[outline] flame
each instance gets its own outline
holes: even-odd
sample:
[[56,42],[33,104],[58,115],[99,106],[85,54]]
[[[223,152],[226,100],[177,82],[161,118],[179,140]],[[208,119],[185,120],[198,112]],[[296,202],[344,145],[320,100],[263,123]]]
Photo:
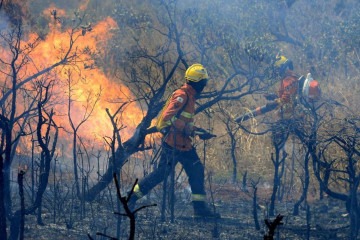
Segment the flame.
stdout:
[[[78,64],[75,66],[67,66],[56,69],[52,74],[46,76],[56,79],[57,83],[53,89],[56,102],[55,109],[56,115],[55,122],[67,130],[71,130],[67,114],[68,109],[67,102],[70,93],[72,95],[71,116],[76,126],[80,124],[85,113],[86,97],[89,93],[93,97],[92,104],[94,103],[100,88],[103,90],[91,116],[81,127],[78,134],[84,138],[89,144],[93,144],[94,139],[99,140],[99,145],[104,144],[103,137],[107,136],[112,137],[113,127],[105,110],[108,109],[112,115],[120,105],[120,101],[128,101],[132,98],[132,93],[126,86],[119,83],[105,75],[101,70],[96,67],[94,62],[90,60],[93,53],[101,55],[102,48],[112,36],[112,29],[118,29],[117,23],[109,17],[93,26],[85,26],[85,31],[77,33],[80,37],[77,40],[73,49],[79,49],[81,53],[78,58]],[[26,77],[36,73],[50,64],[58,61],[64,53],[62,49],[67,49],[69,45],[69,34],[70,30],[62,31],[59,22],[49,24],[51,31],[43,41],[41,41],[31,54],[31,64],[26,67]],[[139,107],[134,103],[129,103],[126,108],[126,112],[121,117],[122,121],[122,125],[127,127],[121,133],[123,140],[129,137],[135,127],[141,120],[143,114]],[[33,32],[29,36],[27,41],[22,43],[23,46],[30,44],[35,39],[39,37]],[[70,76],[73,84],[73,91],[69,93],[67,82]],[[52,6],[43,12],[51,17],[51,11],[56,8]],[[56,9],[57,16],[62,16],[66,13],[60,9]],[[116,100],[118,100],[118,104],[110,104]],[[67,136],[63,131],[61,137]]]

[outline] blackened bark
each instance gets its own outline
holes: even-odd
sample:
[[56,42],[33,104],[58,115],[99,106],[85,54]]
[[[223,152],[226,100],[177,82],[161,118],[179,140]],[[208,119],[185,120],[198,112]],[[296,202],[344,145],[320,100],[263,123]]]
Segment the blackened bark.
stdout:
[[236,183],[237,179],[237,163],[236,154],[236,149],[237,141],[234,135],[233,134],[229,134],[229,135],[231,139],[231,156],[233,164],[233,171],[232,182],[235,183]]
[[162,106],[159,99],[155,96],[150,102],[149,106],[153,106],[149,110],[147,114],[143,119],[136,129],[132,137],[128,140],[121,146],[118,147],[115,152],[115,156],[109,160],[109,166],[106,171],[102,176],[99,182],[89,189],[85,195],[84,199],[87,201],[93,201],[100,192],[107,187],[109,183],[113,180],[113,174],[120,171],[120,170],[128,158],[130,156],[136,152],[142,150],[138,147],[144,142],[145,137],[148,133],[147,129],[148,129],[151,123],[152,119],[156,117]]
[[309,186],[310,180],[309,167],[308,169],[309,164],[310,154],[308,151],[305,156],[304,167],[305,174],[304,178],[302,195],[301,196],[297,202],[295,203],[293,211],[293,215],[296,216],[299,214],[299,208],[301,204],[305,199],[306,201]]
[[306,239],[308,240],[310,239],[311,225],[311,212],[310,207],[306,202]]
[[[1,145],[1,150],[3,150],[0,155],[0,239],[7,239],[7,233],[6,226],[7,228],[6,219],[9,215],[11,210],[9,201],[11,200],[8,194],[10,194],[9,189],[9,181],[6,181],[7,177],[5,173],[9,173],[9,171],[6,171],[6,163],[10,162],[11,148],[11,136],[10,121],[4,116],[0,114],[0,127],[3,131]],[[6,155],[4,160],[2,154]]]
[[0,239],[5,239],[7,238],[6,223],[6,215],[4,201],[4,193],[3,189],[4,184],[3,167],[3,158],[1,154],[0,155]]
[[274,155],[272,152],[271,159],[272,160],[274,167],[274,172],[273,187],[270,204],[269,210],[269,214],[270,216],[274,216],[275,214],[275,206],[276,196],[281,183],[281,175],[282,175],[279,171],[280,166],[287,156],[287,154],[284,150],[282,156],[280,160],[280,149],[278,145],[275,145],[275,157],[274,159]]
[[278,226],[284,224],[281,222],[284,216],[278,214],[274,221],[271,221],[267,219],[266,218],[265,223],[268,228],[268,232],[265,236],[264,234],[264,240],[273,240],[274,238],[275,231]]
[[24,189],[23,182],[25,171],[21,170],[20,170],[18,174],[19,195],[20,197],[20,233],[19,240],[23,240],[24,238],[24,233],[25,215],[25,208]]
[[19,236],[20,224],[21,212],[22,211],[18,210],[12,216],[10,220],[10,231],[9,240],[18,240]]
[[257,188],[255,185],[254,189],[253,198],[253,215],[254,219],[255,227],[256,230],[260,230],[260,226],[257,213]]

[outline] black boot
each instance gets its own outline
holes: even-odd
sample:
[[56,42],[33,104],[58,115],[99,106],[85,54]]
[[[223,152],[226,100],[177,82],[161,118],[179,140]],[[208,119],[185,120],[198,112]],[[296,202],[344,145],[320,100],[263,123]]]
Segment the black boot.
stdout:
[[221,218],[220,214],[212,211],[207,205],[204,201],[193,201],[192,204],[193,204],[194,212],[194,217],[197,218]]

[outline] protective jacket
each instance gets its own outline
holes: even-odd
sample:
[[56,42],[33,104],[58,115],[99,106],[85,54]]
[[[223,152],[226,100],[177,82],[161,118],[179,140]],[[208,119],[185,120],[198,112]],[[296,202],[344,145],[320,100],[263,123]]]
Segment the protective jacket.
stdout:
[[294,109],[296,104],[299,86],[298,77],[293,71],[289,70],[287,70],[284,77],[281,81],[278,93],[278,95],[281,100],[281,109],[280,114],[281,112],[282,117],[289,118],[292,116]]
[[[188,84],[185,83],[182,87],[173,92],[173,93],[166,103],[158,119],[157,127],[164,135],[164,142],[170,146],[175,148],[181,151],[189,151],[192,147],[192,141],[191,137],[194,127],[193,125],[194,119],[193,119],[195,111],[196,92],[194,88]],[[162,129],[166,129],[166,131],[162,131]]]

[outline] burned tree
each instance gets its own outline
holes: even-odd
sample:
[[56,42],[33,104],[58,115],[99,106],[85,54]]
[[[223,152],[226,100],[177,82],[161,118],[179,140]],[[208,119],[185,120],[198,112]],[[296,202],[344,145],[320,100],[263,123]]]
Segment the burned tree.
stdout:
[[[4,159],[2,168],[3,178],[3,183],[1,199],[4,199],[5,209],[4,215],[10,220],[10,238],[13,239],[17,238],[19,232],[18,225],[20,211],[13,211],[14,205],[11,196],[12,190],[10,186],[11,178],[11,171],[16,151],[22,139],[26,138],[26,136],[33,133],[32,129],[37,125],[34,122],[35,117],[40,115],[39,108],[45,111],[45,105],[50,97],[52,73],[57,67],[73,63],[79,56],[76,49],[74,49],[74,45],[79,37],[77,30],[79,22],[74,22],[75,26],[70,30],[68,46],[62,50],[63,55],[53,63],[47,63],[42,66],[35,66],[33,71],[29,70],[34,66],[33,55],[37,48],[42,41],[39,37],[33,38],[26,44],[23,41],[27,36],[21,19],[16,18],[9,24],[9,28],[1,31],[0,36],[1,45],[4,46],[7,54],[1,55],[0,62],[2,66],[0,74],[2,83],[0,100],[1,130],[1,147],[0,152]],[[41,198],[46,188],[48,175],[50,156],[55,149],[43,152],[44,161],[42,166],[44,171],[40,178],[40,183],[36,198],[33,206],[27,209],[25,213],[33,213],[41,204]],[[55,126],[51,116],[55,113],[48,113],[47,117],[51,119],[47,124],[52,127]],[[45,122],[42,114],[37,127],[43,126]],[[49,136],[45,136],[44,145],[47,149],[49,142]],[[6,7],[17,7],[11,4]],[[2,230],[3,237],[7,234]],[[42,141],[42,136],[40,136],[39,141]],[[30,125],[34,126],[32,128],[28,127]]]
[[283,175],[285,169],[284,166],[287,155],[288,154],[284,151],[282,156],[280,156],[280,151],[279,146],[275,145],[275,158],[273,152],[271,155],[271,160],[274,166],[274,167],[273,188],[270,200],[270,204],[269,213],[270,217],[275,215],[275,207],[276,197],[281,184],[281,179]]
[[[328,132],[328,136],[319,147],[318,151],[311,152],[313,160],[313,166],[315,175],[325,192],[331,197],[343,201],[349,214],[350,222],[350,238],[355,239],[358,235],[360,227],[359,222],[360,214],[358,196],[360,177],[358,165],[358,161],[360,156],[359,143],[360,138],[359,137],[359,119],[355,117],[356,118],[349,118],[344,121],[340,121],[333,132]],[[339,151],[335,156],[331,154],[332,150]],[[347,191],[337,188],[338,185],[343,186]]]
[[80,80],[73,77],[74,71],[68,68],[66,72],[67,96],[67,114],[70,125],[71,132],[72,138],[72,149],[73,165],[75,185],[77,196],[79,199],[83,199],[84,193],[80,191],[79,170],[78,150],[79,132],[80,128],[87,122],[92,115],[93,111],[99,100],[101,95],[101,86],[97,92],[89,91],[82,94],[83,98],[85,94],[85,101],[79,102],[83,107],[83,114],[78,111],[76,112],[76,116],[79,117],[81,113],[80,121],[79,119],[77,123],[74,119],[74,114],[73,105],[77,103],[80,96],[76,96],[75,90]]
[[[49,100],[49,89],[51,84],[44,86],[41,84],[39,84],[39,101],[37,105],[38,117],[37,125],[36,130],[37,141],[41,149],[39,171],[39,185],[38,183],[35,199],[31,206],[27,207],[26,208],[23,204],[19,210],[15,211],[10,217],[10,239],[17,239],[19,233],[22,234],[21,227],[22,226],[21,222],[24,220],[25,214],[32,214],[38,209],[38,219],[37,217],[38,224],[43,224],[41,216],[42,202],[44,193],[47,187],[49,178],[51,161],[53,160],[55,153],[58,136],[58,128],[56,124],[53,119],[54,114],[53,110],[50,110],[50,113],[47,113],[45,107],[46,104]],[[45,134],[42,134],[44,130]],[[45,118],[44,113],[46,116]]]
[[264,235],[264,240],[274,240],[275,230],[280,227],[279,226],[283,225],[283,224],[282,220],[284,216],[279,214],[278,214],[274,220],[272,221],[268,219],[265,219],[265,223],[268,229],[268,233]]
[[[222,114],[225,118],[220,118],[223,123],[224,123],[226,131],[230,139],[230,154],[232,161],[233,165],[232,178],[232,183],[236,183],[238,179],[237,173],[238,169],[238,160],[236,156],[236,154],[240,151],[236,151],[239,149],[238,144],[241,139],[239,132],[240,128],[237,126],[234,127],[233,118],[225,108],[221,104],[217,104],[219,105],[219,109]],[[244,191],[246,188],[245,187],[244,185]]]

